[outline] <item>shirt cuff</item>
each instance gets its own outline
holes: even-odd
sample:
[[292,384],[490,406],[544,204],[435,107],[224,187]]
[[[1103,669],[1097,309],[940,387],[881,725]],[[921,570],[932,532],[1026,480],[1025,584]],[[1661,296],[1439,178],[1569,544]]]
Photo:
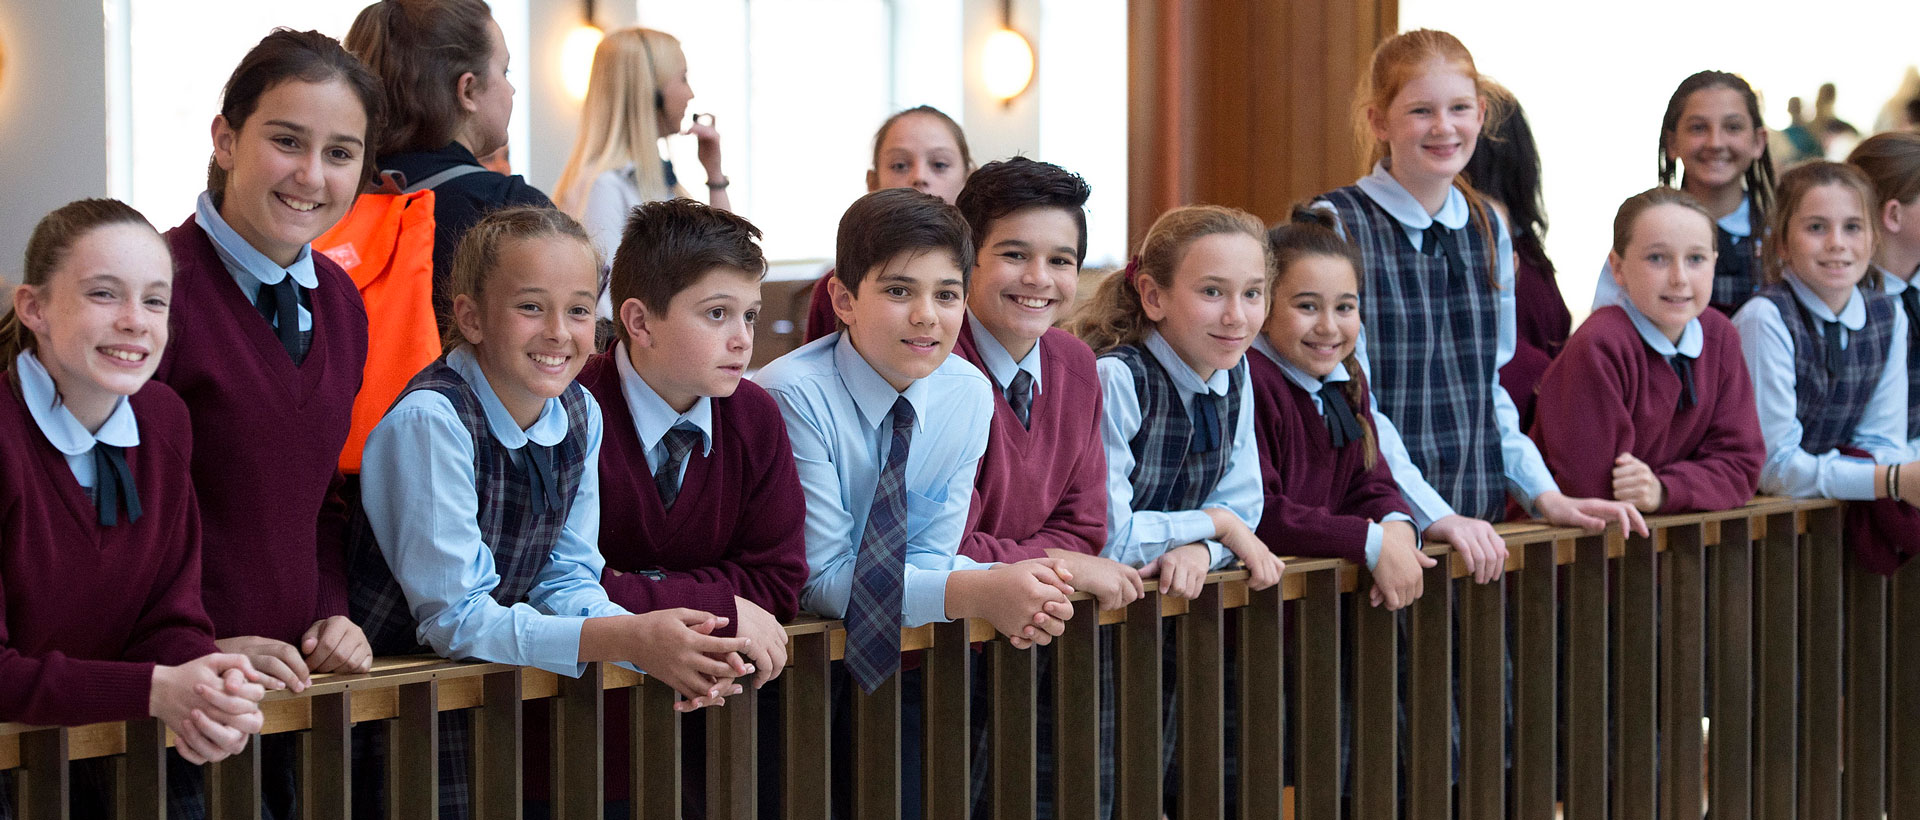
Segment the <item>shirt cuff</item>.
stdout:
[[585,665],[579,662],[581,634],[585,619],[560,616],[541,616],[529,620],[520,644],[523,648],[530,666],[575,678],[585,673]]
[[946,593],[948,580],[953,571],[947,570],[929,570],[908,566],[905,570],[902,606],[902,624],[906,627],[916,627],[929,623],[950,621],[946,609]]
[[1379,559],[1382,547],[1384,531],[1381,524],[1369,521],[1367,527],[1367,532],[1365,548],[1365,563],[1369,572],[1375,568]]
[[1231,550],[1218,541],[1209,538],[1203,541],[1209,552],[1211,562],[1209,571],[1216,571],[1224,568],[1234,561],[1236,557]]
[[1211,515],[1203,509],[1167,513],[1167,533],[1166,548],[1171,549],[1191,543],[1211,540],[1216,531]]
[[1850,456],[1842,456],[1832,461],[1830,474],[1833,498],[1845,500],[1873,500],[1875,496],[1874,477],[1876,465],[1873,461]]

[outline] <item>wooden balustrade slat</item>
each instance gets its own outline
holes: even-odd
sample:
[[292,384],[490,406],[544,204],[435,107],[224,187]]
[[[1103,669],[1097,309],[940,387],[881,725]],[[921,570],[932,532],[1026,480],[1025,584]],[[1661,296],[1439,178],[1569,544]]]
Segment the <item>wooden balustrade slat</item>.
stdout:
[[1797,812],[1798,736],[1798,606],[1799,602],[1797,526],[1793,512],[1769,515],[1755,568],[1757,595],[1755,611],[1756,678],[1756,760],[1757,770],[1754,816],[1763,820],[1792,820]]
[[1841,817],[1862,820],[1880,820],[1886,809],[1887,701],[1888,579],[1857,566],[1849,549],[1845,559],[1846,632],[1845,751]]
[[1101,633],[1098,604],[1093,598],[1074,601],[1075,612],[1063,635],[1054,640],[1053,687],[1054,721],[1054,815],[1062,820],[1094,820],[1099,817],[1101,746],[1100,713],[1112,704],[1102,704],[1101,669]]
[[1290,708],[1293,742],[1295,817],[1337,820],[1342,816],[1341,747],[1345,735],[1340,716],[1345,699],[1341,658],[1344,639],[1340,613],[1341,601],[1337,577],[1329,571],[1304,577],[1304,594],[1295,605],[1288,626],[1291,646],[1287,661],[1292,671],[1292,690]]
[[754,820],[758,813],[757,779],[758,775],[758,707],[762,692],[753,688],[750,679],[741,679],[744,690],[741,694],[729,697],[724,705],[705,710],[706,736],[705,740],[706,816],[711,820]]
[[[1399,695],[1399,615],[1370,605],[1363,594],[1351,594],[1345,598],[1354,635],[1351,645],[1353,675],[1351,705],[1351,762],[1349,768],[1352,816],[1358,820],[1392,820],[1398,816],[1400,772],[1398,737],[1401,705]],[[1317,751],[1325,755],[1326,746]]]
[[[1887,748],[1888,774],[1888,817],[1920,817],[1920,653],[1902,646],[1904,651],[1891,652],[1889,660]],[[1908,561],[1891,579],[1888,626],[1889,637],[1920,635],[1920,562]]]
[[971,721],[972,657],[967,624],[962,621],[932,625],[936,643],[923,654],[924,708],[922,747],[922,783],[923,817],[929,820],[967,820],[971,797]]
[[26,820],[66,820],[69,816],[69,796],[72,786],[69,768],[69,729],[55,727],[43,729],[24,735],[21,741],[22,777],[18,783],[14,816]]
[[1667,551],[1661,557],[1664,569],[1659,589],[1662,621],[1660,696],[1662,735],[1660,789],[1665,800],[1662,815],[1671,820],[1702,817],[1702,719],[1705,715],[1704,676],[1706,602],[1705,593],[1705,525],[1697,524],[1667,529]]
[[1844,560],[1841,533],[1841,510],[1833,507],[1806,511],[1806,535],[1801,541],[1802,576],[1801,633],[1801,716],[1800,808],[1797,817],[1807,820],[1836,820],[1841,806],[1840,767],[1842,753],[1843,573]]
[[258,820],[261,816],[261,743],[254,737],[241,751],[221,761],[205,766],[206,805],[211,820]]
[[1224,728],[1226,717],[1223,694],[1225,687],[1224,609],[1219,585],[1208,585],[1190,602],[1188,614],[1176,621],[1177,695],[1177,756],[1180,779],[1177,798],[1179,817],[1220,817],[1224,811]]
[[831,813],[831,783],[834,776],[853,777],[853,772],[833,772],[831,753],[829,711],[831,700],[830,671],[830,639],[826,632],[811,632],[792,636],[790,646],[790,667],[781,677],[779,690],[782,701],[782,816],[791,820],[828,820]]
[[1711,568],[1709,634],[1714,637],[1709,646],[1711,687],[1711,728],[1708,739],[1709,814],[1716,819],[1745,820],[1751,816],[1752,779],[1751,775],[1753,662],[1752,651],[1753,621],[1752,601],[1753,527],[1749,518],[1722,521],[1709,561]]
[[[991,689],[988,719],[994,761],[990,769],[993,816],[1001,820],[1031,820],[1036,816],[1034,767],[1036,758],[1036,687],[1035,650],[1019,650],[1004,641],[993,641],[987,648],[990,655]],[[967,802],[963,798],[958,805],[964,807]],[[968,748],[971,744],[961,743],[960,748]]]
[[[680,713],[673,708],[678,694],[666,683],[649,679],[643,685],[628,690],[630,699],[632,772],[630,781],[636,792],[631,802],[636,816],[652,820],[678,820],[683,812],[682,775],[683,750]],[[809,753],[818,755],[824,744]],[[562,757],[561,750],[556,749],[555,759]]]
[[853,814],[859,820],[893,820],[901,816],[900,715],[902,675],[895,673],[869,693],[863,693],[849,675],[845,684],[853,700],[853,718],[854,756],[857,774],[853,777]]
[[1513,818],[1539,818],[1552,816],[1557,801],[1558,645],[1558,542],[1529,544],[1514,551],[1524,554],[1524,565],[1511,581],[1515,597],[1514,630],[1514,738],[1512,782]]
[[1562,757],[1566,772],[1565,817],[1569,820],[1600,820],[1607,817],[1608,761],[1608,577],[1607,542],[1603,536],[1582,536],[1574,545],[1575,558],[1567,570],[1567,591],[1563,617],[1566,633],[1565,669],[1566,735]]
[[559,696],[553,706],[553,719],[550,724],[555,739],[552,814],[560,820],[602,820],[605,814],[604,745],[605,710],[602,683],[605,664],[589,663],[579,678],[561,676]]
[[[1411,657],[1405,709],[1408,729],[1407,780],[1407,818],[1444,820],[1452,815],[1455,740],[1454,723],[1456,716],[1454,658],[1454,585],[1472,583],[1471,579],[1454,581],[1447,564],[1425,570],[1424,595],[1407,608],[1411,614],[1408,646],[1403,650]],[[1364,593],[1355,592],[1355,601],[1364,601]]]
[[[477,815],[485,820],[518,820],[522,817],[523,795],[523,727],[522,676],[511,672],[497,672],[483,677],[483,703],[474,722],[473,735],[475,744],[473,790],[473,803]],[[550,767],[548,783],[566,783],[565,777],[556,776]],[[561,755],[550,755],[555,766],[565,766]],[[558,721],[548,721],[549,732],[565,731],[557,727]],[[550,700],[535,707],[545,709]]]
[[[167,728],[157,718],[127,721],[124,764],[117,780],[116,817],[122,820],[164,820],[167,816]],[[324,816],[316,813],[307,815],[316,818]]]
[[1613,793],[1614,816],[1626,820],[1652,820],[1655,816],[1658,763],[1656,698],[1658,687],[1656,616],[1659,605],[1656,593],[1658,565],[1653,541],[1637,536],[1626,540],[1624,555],[1613,560],[1616,577],[1613,589],[1615,596],[1611,610],[1613,629],[1613,694],[1615,729]]
[[386,789],[388,816],[392,818],[437,816],[439,784],[439,737],[438,680],[429,679],[422,682],[404,684],[396,692],[398,716],[387,724],[388,767]]
[[1458,787],[1460,816],[1498,818],[1506,812],[1506,802],[1508,660],[1506,606],[1506,577],[1486,584],[1477,584],[1468,579],[1460,581],[1459,628],[1460,651],[1461,761]]
[[1239,610],[1236,645],[1232,649],[1238,659],[1238,759],[1239,769],[1237,802],[1241,817],[1248,819],[1280,820],[1283,815],[1284,738],[1284,604],[1279,586],[1251,593],[1248,605]]
[[[1118,650],[1116,693],[1119,716],[1160,715],[1162,707],[1162,596],[1157,592],[1151,592],[1127,607],[1126,619],[1117,636]],[[1160,720],[1116,720],[1116,764],[1117,814],[1120,820],[1155,820],[1162,816],[1162,728]]]

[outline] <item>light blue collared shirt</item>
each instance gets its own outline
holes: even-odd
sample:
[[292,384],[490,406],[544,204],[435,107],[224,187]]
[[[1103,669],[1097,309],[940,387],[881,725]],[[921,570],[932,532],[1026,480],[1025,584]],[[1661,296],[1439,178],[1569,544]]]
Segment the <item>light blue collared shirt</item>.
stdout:
[[1032,396],[1037,399],[1042,391],[1042,371],[1040,347],[1037,339],[1026,356],[1017,362],[1012,358],[1011,354],[976,317],[970,309],[967,313],[967,319],[977,349],[995,386],[1002,390],[1009,389],[1012,381],[1019,372],[1027,372],[1032,380]]
[[1704,332],[1699,318],[1691,319],[1685,327],[1677,344],[1671,340],[1628,300],[1623,300],[1620,304],[1645,344],[1670,361],[1674,355],[1682,355],[1695,360],[1702,354],[1704,343]]
[[[1499,381],[1498,370],[1511,360],[1518,344],[1512,239],[1503,218],[1493,211],[1498,286],[1495,372],[1491,387],[1505,473],[1510,488],[1528,508],[1541,493],[1560,490],[1533,441],[1521,430],[1517,406]],[[1435,222],[1456,231],[1465,227],[1471,213],[1464,194],[1455,186],[1438,212],[1431,215],[1387,170],[1384,163],[1376,163],[1371,173],[1355,184],[1399,223],[1412,248],[1419,249],[1425,230]],[[1423,531],[1435,521],[1456,513],[1451,506],[1426,480],[1412,460],[1401,434],[1376,401],[1371,409],[1378,446],[1406,500],[1414,511],[1416,529]],[[1365,373],[1371,376],[1364,327],[1355,353]],[[1312,207],[1332,210],[1330,201],[1317,200]]]
[[[1316,377],[1295,365],[1280,354],[1264,334],[1257,335],[1253,347],[1277,365],[1285,377],[1293,384],[1307,392],[1315,408],[1324,418],[1325,409],[1319,392],[1324,385],[1342,383],[1352,379],[1344,363],[1337,364],[1331,373],[1323,379]],[[1387,515],[1379,522],[1369,522],[1365,547],[1366,564],[1370,571],[1377,565],[1384,535],[1382,524],[1395,521],[1413,522],[1411,516],[1395,512]]]
[[[1877,463],[1900,463],[1908,458],[1905,433],[1907,413],[1906,316],[1897,306],[1893,313],[1892,339],[1884,369],[1850,444],[1873,455],[1875,460],[1844,456],[1836,450],[1815,455],[1801,448],[1804,428],[1797,416],[1795,352],[1793,338],[1777,306],[1769,299],[1753,298],[1734,315],[1744,358],[1754,384],[1758,417],[1767,451],[1758,489],[1765,494],[1859,500],[1875,498],[1874,469]],[[1865,328],[1866,301],[1857,289],[1837,315],[1789,271],[1785,278],[1797,301],[1818,321],[1840,321],[1843,347],[1850,343],[1851,334]]]
[[[264,255],[232,229],[213,205],[210,192],[203,192],[198,199],[196,212],[197,223],[211,239],[217,254],[243,294],[251,302],[257,305],[259,289],[277,284],[289,275],[297,284],[310,290],[318,286],[310,244],[302,247],[291,266],[283,268]],[[312,330],[312,315],[305,306],[298,306],[299,331]]]
[[32,351],[22,350],[13,365],[19,376],[23,400],[41,432],[64,457],[78,484],[89,489],[95,486],[96,478],[92,453],[96,442],[125,448],[138,446],[140,442],[137,423],[131,403],[124,396],[118,399],[114,408],[98,430],[90,432],[76,418],[60,397],[52,377]]
[[[605,563],[596,546],[600,516],[597,467],[602,440],[602,417],[597,404],[588,400],[586,464],[562,530],[545,565],[539,570],[526,602],[501,607],[489,594],[500,583],[493,556],[480,534],[472,432],[463,426],[449,399],[433,390],[419,390],[408,394],[390,410],[368,437],[363,464],[363,504],[382,552],[406,596],[410,612],[420,625],[415,637],[445,657],[531,666],[576,677],[586,668],[578,661],[584,618],[629,614],[609,599],[599,579]],[[472,387],[484,409],[490,435],[512,451],[517,464],[527,443],[550,447],[564,440],[570,421],[559,398],[548,400],[533,425],[522,431],[493,391],[469,347],[463,346],[448,354],[447,361]]]
[[[1254,398],[1249,378],[1243,373],[1240,385],[1241,401],[1225,472],[1199,509],[1175,511],[1133,511],[1131,474],[1135,465],[1130,443],[1144,423],[1131,371],[1118,359],[1103,357],[1096,361],[1105,404],[1101,433],[1108,462],[1108,537],[1102,556],[1140,568],[1171,549],[1193,543],[1204,543],[1209,549],[1212,569],[1224,567],[1235,558],[1229,549],[1213,538],[1216,528],[1205,510],[1215,507],[1230,510],[1251,528],[1257,527],[1263,507],[1256,442],[1253,430]],[[1157,330],[1149,332],[1142,347],[1169,375],[1181,403],[1191,418],[1193,400],[1202,391],[1224,398],[1230,389],[1231,370],[1215,370],[1204,379],[1180,358]]]
[[[685,414],[676,412],[644,380],[631,365],[626,342],[620,342],[615,346],[614,357],[623,395],[626,401],[645,455],[650,473],[658,468],[670,455],[663,438],[669,430],[678,427],[692,428],[702,434],[701,456],[710,455],[713,441],[711,397],[701,396]],[[683,481],[689,459],[681,464],[677,478]]]
[[990,567],[959,554],[979,461],[986,450],[993,411],[992,390],[984,376],[961,356],[949,356],[931,375],[913,382],[904,393],[895,390],[859,353],[844,332],[834,332],[781,357],[759,372],[756,381],[778,401],[792,442],[800,481],[807,499],[806,538],[809,577],[802,589],[801,607],[824,617],[844,618],[850,596],[857,553],[891,443],[890,413],[894,402],[904,395],[914,408],[915,422],[905,467],[907,531],[902,609],[904,627],[949,620],[944,599],[949,574]]
[[[1614,280],[1609,259],[1603,259],[1600,275],[1597,281],[1591,310],[1597,310],[1602,307],[1617,304],[1625,305],[1628,301],[1625,294]],[[1730,213],[1716,220],[1717,226],[1732,236],[1744,239],[1752,235],[1750,199],[1744,197],[1738,207]]]

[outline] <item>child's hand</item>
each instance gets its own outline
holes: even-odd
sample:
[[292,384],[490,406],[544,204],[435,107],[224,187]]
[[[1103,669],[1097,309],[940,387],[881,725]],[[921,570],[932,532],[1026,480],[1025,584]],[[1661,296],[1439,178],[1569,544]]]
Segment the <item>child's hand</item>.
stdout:
[[1375,584],[1370,594],[1373,606],[1396,610],[1405,607],[1424,594],[1424,570],[1435,566],[1437,561],[1420,550],[1411,524],[1403,521],[1393,521],[1381,525],[1383,533],[1380,551],[1372,573]]
[[720,136],[715,126],[715,117],[710,114],[697,114],[692,117],[687,131],[683,133],[695,136],[697,143],[697,158],[707,172],[710,180],[721,178],[721,153]]
[[950,573],[948,582],[947,613],[949,618],[977,617],[987,620],[1017,648],[1050,643],[1052,638],[1064,632],[1065,622],[1073,613],[1068,597],[1072,589],[1060,576],[1056,559],[1032,559],[1027,561],[997,564],[984,570],[967,570]]
[[1211,564],[1211,554],[1205,543],[1193,543],[1171,549],[1142,568],[1139,575],[1143,578],[1159,578],[1160,590],[1165,594],[1181,598],[1192,599],[1197,598]]
[[1498,579],[1504,574],[1504,566],[1509,555],[1504,540],[1489,522],[1454,514],[1435,520],[1424,532],[1429,540],[1448,543],[1460,554],[1477,582],[1484,584]]
[[173,729],[178,738],[176,746],[182,757],[195,764],[221,760],[242,750],[248,735],[260,731],[264,723],[257,703],[266,690],[257,683],[248,683],[248,675],[258,675],[244,655],[213,653],[177,666],[154,666],[149,699],[149,714]]
[[1611,523],[1619,523],[1625,532],[1649,535],[1649,531],[1639,510],[1629,502],[1587,498],[1574,499],[1556,491],[1541,493],[1534,503],[1545,518],[1556,525],[1578,527],[1594,533],[1602,532]]
[[254,667],[274,682],[266,684],[273,689],[285,688],[297,693],[303,691],[310,685],[310,672],[301,652],[291,644],[259,636],[239,636],[216,640],[216,646],[223,652],[245,655]]
[[303,636],[300,645],[304,662],[313,673],[364,673],[370,671],[373,652],[363,630],[345,616],[332,616],[313,623]]
[[772,614],[750,600],[736,596],[735,603],[737,621],[736,634],[752,641],[745,653],[757,671],[752,683],[757,690],[782,673],[788,657],[788,636],[779,622]]
[[1048,548],[1046,554],[1057,560],[1070,577],[1071,584],[1076,590],[1092,594],[1097,600],[1101,610],[1120,610],[1144,595],[1144,584],[1135,568],[1104,557],[1057,548]]
[[1618,501],[1630,503],[1641,512],[1650,514],[1656,512],[1664,501],[1665,493],[1663,485],[1648,465],[1629,453],[1622,453],[1615,459],[1612,474],[1612,494]]
[[682,712],[724,702],[725,697],[743,691],[733,679],[755,672],[753,665],[740,660],[738,654],[751,650],[754,641],[745,636],[724,638],[711,635],[711,631],[727,623],[725,619],[687,608],[676,608],[614,618],[625,633],[624,656],[651,677],[668,685],[689,700],[675,706]]
[[1232,524],[1221,535],[1220,540],[1246,567],[1249,572],[1247,585],[1250,590],[1259,591],[1273,586],[1278,583],[1284,571],[1284,564],[1271,550],[1247,525],[1236,516],[1229,513],[1228,517]]
[[1901,465],[1899,478],[1899,498],[1910,505],[1920,506],[1920,460]]

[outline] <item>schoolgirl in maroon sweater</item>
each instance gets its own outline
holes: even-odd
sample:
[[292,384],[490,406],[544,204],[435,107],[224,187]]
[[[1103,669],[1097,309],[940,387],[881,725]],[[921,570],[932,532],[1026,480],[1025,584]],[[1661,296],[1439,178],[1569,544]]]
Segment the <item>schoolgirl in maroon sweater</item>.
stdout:
[[[185,407],[170,389],[148,381],[168,341],[167,319],[174,278],[166,246],[143,216],[118,200],[74,201],[41,220],[27,247],[24,282],[12,293],[12,309],[0,329],[0,516],[0,720],[63,726],[157,716],[177,735],[180,755],[195,764],[237,753],[261,726],[262,678],[244,656],[218,653],[199,593],[200,519],[187,466],[192,443]],[[0,816],[10,803],[0,795]]]
[[1689,194],[1660,186],[1625,200],[1616,215],[1609,268],[1625,299],[1593,312],[1543,377],[1532,435],[1559,483],[1574,494],[1629,501],[1646,514],[1726,509],[1745,504],[1754,495],[1766,453],[1756,412],[1754,392],[1734,326],[1721,312],[1708,310],[1714,282],[1715,240],[1713,219]]
[[1368,567],[1375,579],[1372,603],[1398,610],[1422,594],[1423,570],[1436,562],[1421,552],[1411,513],[1385,461],[1379,457],[1365,376],[1354,355],[1361,329],[1359,252],[1336,232],[1330,212],[1297,207],[1291,220],[1268,233],[1277,268],[1272,309],[1248,359],[1256,409],[1254,431],[1258,442],[1264,509],[1255,534],[1279,554],[1338,557]]

